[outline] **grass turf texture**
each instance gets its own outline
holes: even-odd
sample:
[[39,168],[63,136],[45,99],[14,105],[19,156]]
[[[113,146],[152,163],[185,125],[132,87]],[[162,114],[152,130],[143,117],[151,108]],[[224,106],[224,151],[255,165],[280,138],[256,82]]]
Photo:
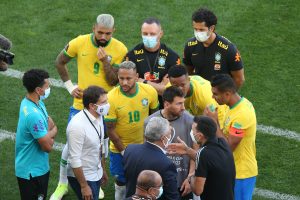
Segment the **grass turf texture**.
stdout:
[[[253,102],[256,109],[258,123],[300,132],[300,108],[299,104],[300,88],[298,67],[300,63],[296,53],[300,50],[298,43],[300,36],[298,27],[300,19],[297,10],[300,6],[300,2],[296,0],[280,1],[255,0],[251,1],[200,1],[165,1],[68,1],[61,1],[14,0],[0,2],[1,12],[1,28],[0,33],[10,38],[13,42],[13,51],[16,55],[14,69],[25,71],[34,67],[46,69],[52,78],[60,78],[54,67],[54,61],[57,55],[68,41],[80,34],[90,33],[97,14],[110,12],[115,18],[116,31],[114,37],[124,42],[129,50],[141,41],[140,32],[140,24],[146,17],[155,16],[161,20],[164,31],[164,35],[162,41],[175,50],[181,57],[185,41],[194,35],[191,25],[191,16],[193,11],[200,6],[205,6],[213,10],[218,16],[217,32],[226,37],[236,44],[242,56],[245,68],[246,81],[240,93]],[[259,164],[259,174],[256,187],[275,191],[300,196],[299,159],[299,142],[269,135],[263,135],[258,131],[257,142],[257,157]],[[10,78],[0,75],[0,128],[10,131],[15,133],[18,117],[19,105],[26,92],[20,80]],[[6,140],[1,143],[0,172],[1,176],[0,189],[0,196],[6,199],[19,199],[19,195],[17,183],[14,173],[14,142]],[[64,89],[52,88],[50,97],[45,101],[48,111],[58,125],[59,131],[56,141],[64,143],[67,118],[72,99]],[[51,175],[49,183],[48,198],[54,190],[58,180],[60,152],[54,151],[50,155]],[[110,185],[104,189],[107,199],[113,199],[113,180],[110,178]],[[74,83],[76,80],[76,62],[72,61],[68,68]],[[75,199],[74,193],[70,190],[70,194],[64,199]],[[253,199],[265,199],[260,196]]]

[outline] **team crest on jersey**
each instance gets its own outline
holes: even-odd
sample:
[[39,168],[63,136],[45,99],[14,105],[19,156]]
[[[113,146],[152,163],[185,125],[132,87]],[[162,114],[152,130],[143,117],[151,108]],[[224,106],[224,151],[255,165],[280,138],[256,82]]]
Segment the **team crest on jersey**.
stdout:
[[163,67],[164,69],[163,65],[164,67],[166,60],[164,57],[159,57],[158,63],[160,67],[158,68]]
[[221,59],[221,54],[218,52],[216,52],[215,55],[215,62],[220,63]]
[[142,104],[144,107],[147,106],[148,106],[148,100],[149,99],[145,98],[141,100]]

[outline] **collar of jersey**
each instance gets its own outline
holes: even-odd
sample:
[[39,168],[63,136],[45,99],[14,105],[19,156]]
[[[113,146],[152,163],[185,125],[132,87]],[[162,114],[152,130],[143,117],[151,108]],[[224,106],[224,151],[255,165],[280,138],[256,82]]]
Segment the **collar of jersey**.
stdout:
[[121,92],[124,96],[132,98],[137,95],[138,91],[139,91],[139,87],[137,86],[139,86],[136,82],[136,92],[133,94],[127,94],[123,91],[121,86],[120,85],[120,90]]
[[192,80],[190,80],[190,94],[184,98],[186,98],[190,97],[194,94],[193,93],[194,88],[193,90]]
[[231,107],[230,106],[230,110],[234,109],[236,107],[241,103],[244,98],[245,97],[241,97],[241,99]]
[[[91,38],[90,36],[91,40],[91,41],[94,47],[99,48],[96,43],[95,43],[93,39],[94,33],[91,33]],[[110,43],[112,39],[111,37],[110,39],[105,47],[107,47]]]

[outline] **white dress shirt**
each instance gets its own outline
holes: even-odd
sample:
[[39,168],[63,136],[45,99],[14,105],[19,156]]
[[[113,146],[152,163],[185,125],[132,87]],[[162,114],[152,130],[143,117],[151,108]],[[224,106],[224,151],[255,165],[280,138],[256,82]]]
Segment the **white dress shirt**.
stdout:
[[[84,109],[74,116],[69,123],[67,127],[68,158],[68,176],[76,177],[75,176],[72,169],[73,168],[83,167],[82,168],[86,181],[97,181],[101,179],[103,175],[103,170],[101,164],[101,153],[100,148],[104,147],[103,146],[104,134],[103,117],[95,118],[88,110]],[[100,139],[95,129],[95,127],[100,135]],[[91,122],[93,123],[94,127],[92,126]],[[99,142],[101,138],[101,143]],[[85,112],[87,115],[86,117]]]

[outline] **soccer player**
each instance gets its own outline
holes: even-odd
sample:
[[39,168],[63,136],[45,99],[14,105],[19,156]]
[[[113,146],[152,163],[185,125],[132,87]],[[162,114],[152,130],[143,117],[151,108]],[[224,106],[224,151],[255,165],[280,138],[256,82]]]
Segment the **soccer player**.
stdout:
[[202,115],[205,108],[209,105],[212,111],[218,106],[218,116],[220,121],[223,122],[225,113],[228,109],[228,106],[224,105],[221,106],[213,99],[212,94],[210,82],[199,76],[189,76],[186,68],[182,65],[175,65],[170,68],[168,72],[170,83],[171,85],[179,87],[183,91],[185,98],[184,106],[185,104],[185,109],[195,116]]
[[144,121],[148,115],[156,111],[159,105],[156,90],[150,85],[138,82],[138,76],[135,63],[129,61],[125,61],[120,64],[118,72],[119,85],[108,93],[108,101],[110,105],[110,109],[109,113],[105,118],[108,130],[108,135],[110,139],[110,170],[112,175],[116,177],[115,184],[115,200],[123,200],[125,197],[125,187],[126,181],[124,175],[124,171],[122,163],[123,154],[125,149],[128,144],[140,144],[144,142],[143,133],[143,127]]
[[[247,200],[252,199],[252,195],[255,187],[256,177],[258,174],[258,169],[256,157],[256,148],[255,144],[256,134],[256,124],[257,126],[255,110],[251,102],[244,97],[241,97],[237,92],[237,88],[233,79],[228,74],[221,74],[214,77],[211,83],[213,96],[220,105],[227,104],[230,108],[225,117],[223,132],[219,127],[218,134],[223,136],[228,142],[233,152],[234,159],[236,170],[236,176],[234,194],[235,200]],[[216,112],[211,112],[207,107],[204,113],[218,121]]]
[[[139,75],[139,81],[149,84],[155,88],[160,95],[161,95],[164,89],[166,83],[162,80],[167,80],[167,75],[168,69],[172,66],[176,64],[180,64],[180,59],[177,53],[168,47],[163,43],[161,43],[161,39],[163,35],[163,31],[159,20],[155,18],[147,18],[143,23],[141,29],[141,33],[143,42],[135,46],[132,50],[127,53],[126,59],[135,63],[137,68],[137,71]],[[159,101],[162,109],[163,104],[162,99],[159,95]]]
[[243,63],[240,54],[235,45],[226,38],[220,35],[215,32],[217,23],[217,18],[213,12],[207,9],[201,8],[194,12],[192,16],[192,21],[194,32],[194,37],[188,40],[185,46],[184,51],[183,62],[187,67],[190,74],[194,74],[199,75],[207,80],[211,81],[211,79],[214,75],[224,73],[230,74],[234,80],[238,88],[240,88],[244,82],[244,74]]
[[[117,70],[118,64],[122,62],[127,52],[127,49],[123,43],[112,37],[114,30],[114,18],[108,14],[102,14],[97,17],[96,22],[93,27],[93,33],[78,36],[78,37],[70,41],[58,56],[56,60],[56,66],[61,78],[64,82],[65,86],[70,94],[74,97],[74,102],[72,107],[70,107],[70,112],[68,121],[83,108],[82,99],[82,91],[92,84],[104,88],[107,92],[112,89],[117,82]],[[67,183],[67,144],[63,151],[60,166],[60,177],[58,186],[51,197],[51,200],[61,199],[68,190]],[[73,58],[77,58],[78,76],[78,85],[73,85],[67,70],[67,63]]]

